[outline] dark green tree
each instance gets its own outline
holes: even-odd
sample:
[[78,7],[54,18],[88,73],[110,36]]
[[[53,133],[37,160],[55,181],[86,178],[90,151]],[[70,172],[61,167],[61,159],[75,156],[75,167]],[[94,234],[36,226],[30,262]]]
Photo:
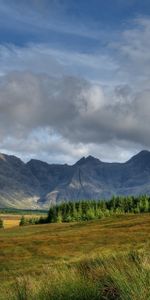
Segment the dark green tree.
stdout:
[[25,226],[26,224],[26,220],[24,216],[25,215],[23,215],[20,220],[19,226],[20,225],[21,226]]
[[0,218],[0,228],[4,228],[3,220]]

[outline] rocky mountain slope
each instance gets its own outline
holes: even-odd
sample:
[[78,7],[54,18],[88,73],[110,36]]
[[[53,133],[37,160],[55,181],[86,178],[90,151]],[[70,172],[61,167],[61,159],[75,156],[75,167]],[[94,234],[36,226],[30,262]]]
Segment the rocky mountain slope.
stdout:
[[75,164],[71,166],[67,165],[50,164],[37,160],[32,159],[26,164],[16,157],[3,154],[0,154],[0,207],[31,208],[48,208],[51,203],[62,201],[85,199],[92,199],[109,198],[113,195],[136,195],[145,193],[150,194],[150,151],[143,151],[133,157],[128,161],[124,163],[105,163],[91,156],[82,158]]

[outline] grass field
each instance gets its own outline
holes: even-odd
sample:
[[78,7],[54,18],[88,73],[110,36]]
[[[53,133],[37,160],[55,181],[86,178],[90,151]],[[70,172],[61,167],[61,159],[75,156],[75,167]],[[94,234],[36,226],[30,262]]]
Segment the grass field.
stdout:
[[[77,223],[48,224],[42,225],[37,225],[22,227],[17,227],[0,230],[0,286],[1,294],[0,299],[7,299],[6,292],[7,289],[17,276],[31,276],[32,278],[38,278],[46,271],[44,270],[59,268],[77,265],[79,261],[83,261],[101,255],[107,257],[114,255],[123,255],[126,253],[137,250],[142,252],[144,248],[148,253],[150,244],[150,214],[140,214],[138,215],[129,215],[110,217],[102,220]],[[15,216],[13,221],[17,226],[18,216]],[[31,298],[24,298],[14,298],[17,299],[32,299]],[[44,298],[47,299],[54,299],[52,298]]]

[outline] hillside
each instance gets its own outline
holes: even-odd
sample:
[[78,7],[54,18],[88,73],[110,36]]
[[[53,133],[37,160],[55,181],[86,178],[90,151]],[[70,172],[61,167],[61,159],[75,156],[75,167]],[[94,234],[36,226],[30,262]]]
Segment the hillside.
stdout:
[[129,195],[150,194],[150,151],[143,151],[133,157],[128,161],[124,163],[109,163],[103,162],[98,159],[91,156],[81,158],[78,162],[71,166],[66,164],[62,165],[56,164],[50,164],[37,160],[32,159],[27,163],[22,162],[18,157],[1,154],[0,157],[0,207],[9,207],[34,209],[37,208],[48,208],[51,203],[55,203],[64,200],[72,200],[109,198],[113,195]]

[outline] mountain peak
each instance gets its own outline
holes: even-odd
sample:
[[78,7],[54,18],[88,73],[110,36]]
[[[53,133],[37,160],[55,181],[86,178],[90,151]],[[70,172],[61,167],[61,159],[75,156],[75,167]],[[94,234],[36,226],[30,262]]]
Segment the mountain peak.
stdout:
[[100,160],[90,155],[86,158],[86,161],[91,162],[100,162]]
[[150,151],[146,150],[144,150],[140,151],[137,155],[143,155],[141,156],[146,155],[150,155]]
[[82,158],[78,160],[75,164],[76,165],[81,165],[85,163],[86,159],[87,158],[83,157]]
[[150,161],[150,151],[146,150],[143,150],[141,151],[135,155],[128,161],[126,162],[132,162],[130,161],[135,162],[139,162],[137,161],[141,162],[139,161],[144,162]]
[[100,160],[90,155],[86,157],[82,157],[79,161],[77,161],[75,165],[82,165],[88,163],[96,163],[100,162]]
[[0,163],[2,164],[6,163],[5,164],[9,165],[13,165],[14,168],[18,166],[24,165],[24,162],[19,158],[17,156],[5,154],[4,153],[0,153]]

